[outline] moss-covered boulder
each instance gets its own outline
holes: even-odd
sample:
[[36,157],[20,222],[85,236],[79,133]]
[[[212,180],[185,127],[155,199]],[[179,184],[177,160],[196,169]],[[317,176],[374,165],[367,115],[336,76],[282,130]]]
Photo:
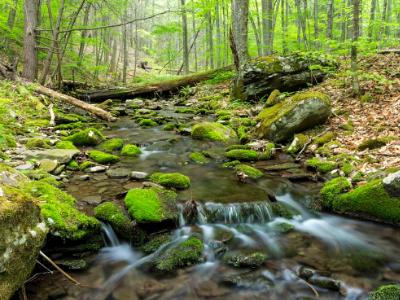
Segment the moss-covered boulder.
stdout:
[[150,177],[150,180],[155,183],[159,184],[165,187],[171,188],[182,189],[186,189],[190,187],[190,178],[182,174],[178,173],[165,173],[155,172],[157,173],[153,173]]
[[101,164],[110,164],[118,162],[120,158],[118,156],[100,151],[98,150],[92,150],[88,152],[88,156],[94,161]]
[[396,224],[400,224],[400,197],[393,197],[385,190],[384,185],[381,179],[373,180],[352,190],[348,191],[350,188],[349,183],[344,180],[346,179],[334,179],[333,181],[327,182],[321,192],[322,203],[325,208],[330,209],[334,212],[347,215],[354,216],[370,220],[380,221],[385,223]]
[[78,148],[70,141],[60,141],[59,143],[58,141],[56,145],[55,145],[57,149],[62,149],[77,150]]
[[29,149],[39,148],[43,148],[47,149],[50,148],[50,145],[47,139],[41,138],[30,138],[32,139],[28,139],[25,145],[26,148]]
[[296,53],[288,56],[265,56],[250,60],[243,66],[243,71],[239,73],[233,81],[232,92],[232,96],[237,99],[248,100],[257,100],[267,98],[270,93],[277,89],[283,92],[292,92],[304,88],[321,81],[325,77],[326,73],[325,68],[336,68],[335,62],[329,60],[322,56],[308,55]]
[[121,138],[112,138],[105,141],[99,145],[99,149],[103,151],[111,153],[115,151],[121,150],[124,144],[124,140]]
[[186,240],[180,243],[176,246],[171,248],[164,252],[161,256],[156,259],[155,268],[156,271],[162,273],[167,273],[175,271],[178,269],[199,263],[202,261],[202,255],[204,247],[203,242],[197,238],[192,236]]
[[233,142],[238,139],[235,131],[231,128],[215,122],[203,122],[193,126],[191,135],[195,139],[215,141],[224,142]]
[[105,140],[105,138],[101,133],[100,131],[94,128],[88,128],[86,129],[78,132],[72,135],[65,138],[66,141],[70,141],[76,146],[95,146],[99,144]]
[[237,252],[231,253],[233,252],[227,252],[223,257],[223,262],[234,267],[243,268],[257,268],[264,264],[268,257],[265,253],[259,252],[253,252],[249,253],[243,252]]
[[140,155],[141,154],[141,150],[138,146],[131,144],[127,144],[122,148],[121,153],[122,156],[135,157]]
[[232,160],[247,161],[254,161],[258,160],[258,155],[259,155],[257,151],[244,149],[233,149],[231,150],[226,152],[225,155],[228,159]]
[[209,158],[206,157],[203,153],[199,152],[194,152],[189,155],[190,160],[198,164],[202,165],[206,164],[210,162]]
[[387,285],[384,285],[380,287],[376,290],[371,293],[370,294],[369,299],[372,300],[399,300],[400,298],[400,285],[396,284],[391,284]]
[[135,219],[137,223],[148,223],[171,222],[175,222],[178,217],[176,203],[176,195],[173,191],[163,190],[155,188],[151,188],[149,189],[131,189],[127,194],[125,198],[125,204],[131,216]]
[[256,128],[256,136],[259,138],[264,138],[276,142],[282,142],[293,138],[294,134],[298,133],[315,126],[324,123],[331,114],[331,105],[329,97],[323,93],[315,92],[306,92],[304,93],[299,93],[271,107],[266,108],[260,112],[257,118],[260,121]]
[[236,173],[237,172],[242,172],[252,179],[257,179],[263,176],[264,174],[263,172],[251,166],[244,164],[239,164],[235,166]]
[[39,208],[35,203],[32,197],[17,188],[0,184],[1,193],[0,198],[0,295],[0,299],[10,299],[14,292],[22,286],[29,277],[36,263],[39,252],[43,245],[48,229],[41,217]]
[[126,239],[131,239],[133,231],[133,225],[131,221],[125,213],[124,210],[112,202],[106,202],[97,206],[94,211],[97,219],[107,223],[111,225],[115,232],[120,236]]
[[321,158],[313,157],[315,158],[308,159],[306,162],[306,166],[311,169],[313,169],[319,172],[323,173],[327,173],[333,171],[336,167],[337,169],[337,164],[336,162]]
[[45,149],[41,150],[29,150],[24,153],[28,159],[32,159],[39,160],[44,159],[55,160],[59,162],[57,163],[64,164],[70,162],[74,157],[80,153],[80,151],[76,149]]
[[69,240],[81,240],[94,234],[99,233],[100,227],[100,223],[94,218],[86,215],[75,208],[76,199],[63,191],[46,182],[40,180],[27,183],[23,186],[24,191],[30,194],[37,199],[40,200],[41,213],[43,217],[50,229],[50,233],[54,236]]
[[141,250],[146,254],[150,254],[155,252],[156,251],[163,245],[171,241],[171,236],[169,233],[165,233],[163,234],[159,234],[155,236],[151,237],[150,241],[146,242],[145,244],[141,246]]
[[158,123],[150,119],[143,119],[139,121],[139,125],[142,127],[153,127],[158,126]]

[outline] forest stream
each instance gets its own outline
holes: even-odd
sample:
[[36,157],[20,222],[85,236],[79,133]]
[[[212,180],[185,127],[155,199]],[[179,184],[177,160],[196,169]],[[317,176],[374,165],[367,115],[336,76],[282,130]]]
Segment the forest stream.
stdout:
[[[142,145],[142,154],[137,158],[123,158],[108,170],[116,170],[112,179],[103,173],[95,173],[87,180],[82,180],[82,173],[77,172],[66,185],[66,191],[78,199],[78,207],[84,210],[90,205],[112,200],[118,203],[124,196],[121,191],[142,186],[142,182],[117,177],[119,172],[134,171],[150,173],[155,171],[178,172],[190,176],[191,182],[190,189],[178,192],[179,227],[163,234],[170,236],[153,254],[145,255],[139,247],[135,247],[117,237],[112,228],[107,224],[101,224],[105,245],[97,255],[90,256],[88,270],[70,273],[84,286],[73,285],[60,274],[46,275],[31,282],[26,288],[29,299],[185,299],[318,299],[367,299],[369,291],[387,279],[398,280],[400,276],[399,251],[400,237],[394,227],[317,212],[310,208],[321,187],[320,183],[309,180],[296,181],[282,175],[287,171],[267,171],[263,178],[240,183],[231,169],[221,167],[218,153],[223,153],[225,146],[210,142],[200,141],[169,131],[163,131],[161,126],[149,128],[140,127],[130,117],[122,117],[104,132],[107,136],[123,138],[127,143]],[[172,275],[161,275],[148,271],[151,261],[163,252],[194,235],[204,242],[202,263],[183,269]],[[279,154],[275,160],[257,162],[256,167],[263,168],[290,163],[297,173],[306,172],[287,155]],[[209,151],[217,158],[204,165],[188,163],[187,157],[190,152]],[[191,120],[194,115],[174,113],[172,108],[165,104],[158,113],[183,121]],[[294,213],[290,217],[277,216],[268,199],[272,194],[276,202]],[[198,204],[196,216],[189,221],[183,212],[184,203],[192,199]]]

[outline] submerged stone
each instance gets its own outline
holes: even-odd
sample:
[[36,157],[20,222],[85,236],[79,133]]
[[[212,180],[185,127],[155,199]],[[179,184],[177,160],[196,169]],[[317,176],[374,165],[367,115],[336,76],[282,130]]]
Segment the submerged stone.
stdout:
[[239,164],[235,166],[235,170],[238,172],[242,172],[244,173],[249,177],[253,179],[257,179],[263,176],[264,174],[263,172],[251,166],[243,164]]
[[135,188],[137,189],[131,189],[127,194],[125,198],[125,204],[131,216],[139,223],[149,223],[169,221],[175,222],[178,217],[176,203],[176,195],[173,191],[161,190],[156,188],[142,189]]
[[257,268],[264,264],[268,257],[265,253],[259,252],[243,253],[237,252],[239,253],[234,253],[228,252],[230,253],[226,253],[223,257],[223,260],[225,263],[234,267],[245,268]]
[[198,164],[206,164],[210,162],[210,161],[203,153],[199,152],[194,152],[189,155],[190,160]]
[[107,170],[106,173],[107,176],[112,179],[117,179],[126,178],[130,176],[131,172],[129,169],[125,168],[111,168]]
[[329,97],[327,95],[317,92],[306,92],[304,93],[299,93],[271,107],[266,108],[258,115],[258,119],[260,122],[256,129],[256,134],[258,138],[264,138],[276,142],[283,142],[292,138],[295,134],[325,122],[331,113],[331,105]]
[[186,240],[178,244],[178,245],[167,250],[159,257],[156,259],[155,270],[162,273],[166,273],[175,271],[180,268],[186,267],[195,264],[202,262],[202,255],[204,247],[203,242],[197,238],[192,236]]
[[132,179],[139,180],[143,180],[147,178],[149,174],[145,172],[133,171],[132,171],[130,175],[131,180]]
[[165,173],[155,172],[157,173],[153,173],[150,177],[150,180],[165,187],[180,189],[186,189],[190,187],[190,178],[182,174],[178,173]]
[[238,138],[234,130],[231,128],[215,122],[214,123],[210,122],[203,122],[193,126],[191,134],[194,139],[207,140],[213,141],[228,142],[232,142]]

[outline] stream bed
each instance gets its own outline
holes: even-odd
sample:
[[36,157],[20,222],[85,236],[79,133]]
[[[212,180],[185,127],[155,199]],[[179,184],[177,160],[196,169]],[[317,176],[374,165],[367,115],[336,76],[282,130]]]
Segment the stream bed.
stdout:
[[[245,183],[239,183],[233,170],[221,167],[224,160],[224,146],[197,140],[169,131],[162,130],[162,126],[141,129],[130,117],[123,117],[104,132],[109,137],[121,137],[128,143],[142,145],[143,153],[138,158],[123,158],[110,168],[150,173],[155,172],[179,172],[191,177],[191,188],[177,193],[180,204],[192,199],[199,203],[199,214],[194,222],[188,222],[181,212],[178,228],[170,232],[172,238],[153,254],[145,256],[140,250],[118,239],[113,231],[107,224],[103,225],[104,238],[106,245],[98,255],[88,257],[89,265],[88,270],[70,273],[85,286],[79,287],[72,284],[59,274],[40,277],[27,286],[28,299],[104,299],[111,300],[134,299],[345,299],[352,300],[369,298],[367,293],[383,283],[400,281],[400,236],[397,228],[317,212],[309,209],[319,193],[320,183],[309,181],[292,181],[282,176],[284,172],[267,171],[263,178]],[[75,173],[66,186],[66,190],[79,200],[78,207],[92,214],[92,207],[104,201],[122,201],[121,196],[130,189],[143,186],[142,182],[124,178],[110,178],[104,173],[91,174],[88,181],[79,180],[82,173]],[[157,254],[194,234],[201,238],[205,246],[202,263],[183,269],[172,275],[159,275],[148,272],[146,266]],[[258,267],[247,262],[238,268],[224,262],[221,257],[227,250],[231,253],[251,253],[255,251],[264,253],[268,259]],[[267,198],[272,194],[276,201],[296,212],[292,218],[276,217]],[[190,162],[188,154],[200,151],[208,151],[213,158],[209,164],[201,165]],[[255,163],[260,169],[282,163],[293,163],[292,159],[279,154],[275,160]],[[173,113],[166,110],[161,112],[187,122],[194,118],[190,115]]]

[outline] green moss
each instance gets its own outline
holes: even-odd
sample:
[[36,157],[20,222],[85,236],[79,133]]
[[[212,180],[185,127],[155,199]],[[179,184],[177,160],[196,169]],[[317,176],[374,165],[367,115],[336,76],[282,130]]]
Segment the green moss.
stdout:
[[226,148],[225,149],[226,152],[228,152],[232,150],[238,150],[236,149],[247,150],[251,150],[251,146],[247,145],[231,145]]
[[236,267],[243,268],[241,267],[250,268],[257,268],[264,264],[267,259],[267,255],[261,252],[253,252],[248,254],[246,253],[228,253],[223,256],[223,261],[227,264]]
[[36,169],[32,170],[25,170],[20,172],[29,178],[29,179],[34,180],[40,180],[43,182],[47,183],[56,187],[60,185],[60,182],[56,180],[56,178],[52,175],[45,171],[41,169]]
[[258,155],[258,160],[268,160],[272,158],[274,154],[275,148],[275,144],[273,143],[267,143],[263,152],[259,152]]
[[111,152],[119,150],[123,147],[124,143],[124,140],[121,138],[113,138],[105,141],[99,145],[99,149],[106,152]]
[[371,293],[369,299],[374,300],[399,300],[400,298],[400,285],[396,284],[391,284],[389,285],[384,285],[380,287],[376,290]]
[[82,170],[88,169],[89,168],[95,165],[93,162],[89,161],[85,161],[83,162],[79,165],[79,169]]
[[141,153],[141,149],[137,146],[132,144],[128,144],[124,146],[121,151],[121,155],[124,156],[135,157],[140,155]]
[[163,128],[163,130],[168,131],[172,131],[176,129],[177,128],[177,124],[175,123],[170,123],[166,124]]
[[354,169],[352,164],[350,162],[344,161],[343,163],[342,161],[340,168],[343,173],[347,176],[349,176],[353,170]]
[[396,224],[400,223],[400,197],[390,197],[385,190],[381,180],[374,180],[370,182],[336,198],[332,203],[332,207],[335,212],[358,215],[369,218],[378,219],[382,221]]
[[67,169],[74,171],[79,170],[79,165],[77,161],[73,160],[71,161],[67,164]]
[[171,237],[170,234],[159,234],[151,239],[151,240],[142,246],[141,249],[145,254],[149,254],[153,253],[158,250],[161,246],[171,241]]
[[113,202],[106,202],[97,206],[94,211],[96,218],[100,220],[110,224],[117,234],[128,239],[130,238],[131,234],[132,227],[130,219],[125,215],[124,211]]
[[320,192],[320,196],[322,201],[322,206],[326,209],[331,209],[333,201],[339,197],[339,195],[348,191],[352,188],[352,186],[350,182],[347,178],[343,177],[337,177],[325,183],[323,187]]
[[139,125],[142,127],[153,127],[158,126],[158,123],[150,119],[142,119],[141,121],[140,119]]
[[227,162],[222,165],[223,167],[228,168],[232,168],[236,166],[237,165],[241,164],[242,163],[238,160],[234,160],[234,161]]
[[281,94],[279,90],[275,89],[276,90],[273,90],[267,99],[265,103],[265,106],[268,107],[275,105],[277,103],[278,103],[277,99]]
[[369,150],[380,148],[386,145],[389,141],[387,138],[377,138],[375,139],[369,139],[364,141],[358,146],[358,150],[361,151],[368,149],[371,149]]
[[75,146],[95,146],[101,143],[105,138],[97,129],[93,128],[88,128],[86,129],[78,132],[64,139],[67,141],[71,141]]
[[257,179],[263,176],[265,174],[259,170],[251,166],[243,164],[240,164],[235,166],[235,170],[238,172],[242,172],[244,173],[251,178],[256,179]]
[[315,139],[314,142],[316,145],[321,146],[329,142],[335,138],[335,134],[332,132],[328,132],[323,135],[322,136]]
[[241,126],[237,129],[237,133],[239,140],[241,143],[245,143],[249,142],[251,138],[249,134],[248,133],[249,129],[247,128],[249,127]]
[[171,272],[183,267],[189,266],[198,263],[202,261],[202,255],[204,247],[203,242],[197,238],[193,237],[189,237],[187,240],[179,244],[175,247],[169,249],[157,259],[157,262],[155,267],[158,272]]
[[196,139],[226,142],[230,140],[237,138],[236,134],[234,130],[219,123],[204,122],[195,125],[192,129],[192,137]]
[[210,162],[210,161],[203,153],[199,152],[194,152],[189,155],[190,160],[198,164],[206,164]]
[[115,155],[110,154],[100,151],[96,150],[92,150],[88,152],[88,156],[94,161],[101,164],[110,164],[115,163],[119,161],[119,157]]
[[39,138],[32,138],[28,140],[27,141],[25,145],[27,149],[42,148],[46,148],[46,149],[50,148],[50,146],[47,139]]
[[176,194],[171,191],[165,191],[152,188],[153,189],[131,189],[127,194],[125,198],[125,203],[131,216],[138,222],[160,222],[166,220],[175,219],[176,216],[169,207],[175,203]]
[[294,155],[301,151],[305,145],[309,142],[309,137],[303,134],[296,134],[292,142],[289,146],[289,147],[285,149],[287,153]]
[[225,156],[229,159],[233,160],[246,161],[254,161],[258,159],[258,152],[254,151],[255,150],[233,149],[235,150],[231,150],[225,153]]
[[75,123],[62,124],[55,126],[56,131],[57,130],[70,130],[81,129],[85,127],[86,127],[87,123],[77,122]]
[[71,141],[61,141],[57,143],[56,146],[57,149],[69,149],[73,150],[78,149]]
[[334,149],[342,146],[341,143],[336,140],[335,140],[327,143],[320,147],[316,150],[316,153],[326,157],[329,157],[335,154],[333,152]]
[[166,187],[170,187],[178,189],[186,189],[190,187],[190,178],[182,174],[178,173],[162,173],[156,172],[158,173],[154,173],[150,176],[150,180],[156,183]]
[[306,163],[307,167],[313,168],[314,169],[322,173],[327,173],[333,170],[337,167],[337,164],[335,162],[322,159],[315,157],[314,158],[307,160]]
[[35,181],[25,184],[24,190],[40,200],[41,213],[50,228],[53,235],[60,236],[61,238],[73,240],[80,240],[94,233],[99,232],[100,224],[95,218],[90,217],[79,211],[74,207],[76,200],[71,196],[57,188],[43,181]]
[[347,121],[347,122],[340,125],[339,124],[339,128],[349,132],[353,132],[354,130],[354,125],[352,121],[350,120]]

